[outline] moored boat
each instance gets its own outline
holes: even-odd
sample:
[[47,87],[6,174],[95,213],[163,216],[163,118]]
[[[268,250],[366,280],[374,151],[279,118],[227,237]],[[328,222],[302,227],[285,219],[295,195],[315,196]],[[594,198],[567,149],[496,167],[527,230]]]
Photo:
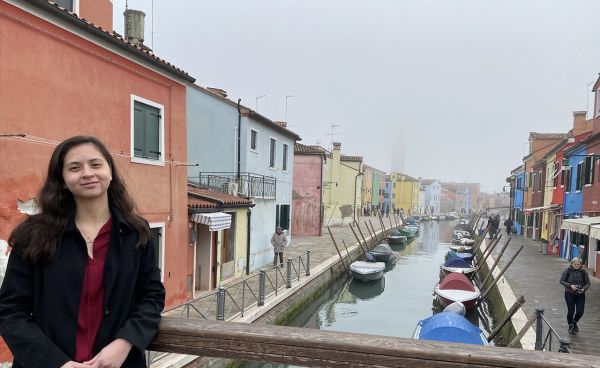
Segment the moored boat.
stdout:
[[458,257],[462,259],[466,262],[470,264],[472,263],[473,258],[473,254],[468,252],[460,253],[462,252],[456,252],[451,250],[447,252],[446,256],[446,260],[451,257]]
[[388,235],[386,239],[387,239],[388,244],[392,245],[401,244],[405,243],[407,241],[407,237],[403,235]]
[[450,245],[449,247],[451,251],[453,251],[459,253],[470,253],[473,251],[473,247],[471,246],[454,245]]
[[481,329],[474,325],[461,315],[450,311],[445,311],[434,315],[424,320],[419,321],[413,334],[413,338],[424,340],[429,340],[479,345],[488,346],[489,344]]
[[468,263],[460,257],[456,256],[457,257],[448,257],[444,264],[440,266],[443,274],[445,276],[452,273],[457,273],[462,274],[469,275],[475,271],[475,267]]
[[385,267],[385,262],[376,262],[354,261],[350,266],[350,270],[353,278],[360,281],[372,281],[380,279],[383,275]]
[[450,273],[439,283],[434,287],[434,292],[438,300],[443,307],[447,307],[452,303],[457,301],[463,303],[466,309],[472,309],[480,295],[480,291],[464,274],[458,273]]
[[372,255],[376,262],[388,262],[394,259],[394,253],[393,251],[388,244],[383,243],[378,245],[368,252]]

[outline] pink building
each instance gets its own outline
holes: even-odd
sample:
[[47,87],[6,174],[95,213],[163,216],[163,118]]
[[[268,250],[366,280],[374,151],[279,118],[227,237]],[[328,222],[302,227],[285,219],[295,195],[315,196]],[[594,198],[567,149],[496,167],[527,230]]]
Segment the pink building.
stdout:
[[318,146],[309,146],[296,143],[294,150],[294,164],[292,202],[292,235],[308,235],[317,236],[321,235],[322,219],[323,215],[322,196],[323,171],[326,158],[324,149]]

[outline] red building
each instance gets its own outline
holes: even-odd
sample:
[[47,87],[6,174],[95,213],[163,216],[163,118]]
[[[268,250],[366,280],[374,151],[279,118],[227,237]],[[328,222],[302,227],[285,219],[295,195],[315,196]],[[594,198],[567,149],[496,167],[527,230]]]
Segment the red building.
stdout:
[[6,240],[16,224],[25,217],[18,209],[17,201],[35,198],[43,180],[51,152],[60,141],[75,135],[93,135],[102,140],[111,152],[137,204],[137,210],[151,225],[159,256],[159,265],[167,292],[167,307],[187,301],[192,293],[188,282],[192,274],[192,248],[188,246],[187,177],[185,164],[187,155],[186,138],[186,84],[195,81],[188,74],[156,56],[142,43],[143,37],[124,39],[112,31],[112,0],[86,0],[60,2],[71,8],[65,9],[45,0],[29,1],[0,1],[0,155],[2,159],[0,167],[0,239]]
[[323,219],[323,202],[322,193],[323,173],[326,156],[325,150],[317,146],[309,146],[297,143],[296,142],[294,150],[294,166],[292,196],[292,235],[321,235],[321,231]]

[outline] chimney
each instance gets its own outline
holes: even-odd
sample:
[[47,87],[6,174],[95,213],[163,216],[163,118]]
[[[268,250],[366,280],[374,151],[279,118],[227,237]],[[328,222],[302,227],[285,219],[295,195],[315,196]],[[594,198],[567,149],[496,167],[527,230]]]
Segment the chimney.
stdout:
[[587,123],[586,118],[587,112],[585,111],[574,111],[573,114],[574,119],[573,122],[573,136],[577,137],[579,135],[586,132],[587,130]]
[[340,151],[341,149],[341,143],[339,142],[333,142],[333,150],[337,150]]
[[126,9],[124,13],[125,25],[125,40],[130,43],[136,46],[142,46],[144,39],[144,25],[145,13],[141,11],[129,9]]
[[283,128],[287,128],[287,122],[283,121],[274,121],[274,123]]

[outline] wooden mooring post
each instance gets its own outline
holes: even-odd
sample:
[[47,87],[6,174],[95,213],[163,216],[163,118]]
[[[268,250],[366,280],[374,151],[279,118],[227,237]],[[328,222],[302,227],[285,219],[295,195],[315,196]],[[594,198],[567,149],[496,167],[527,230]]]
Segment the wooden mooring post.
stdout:
[[338,254],[340,258],[340,260],[346,273],[349,274],[350,272],[348,268],[346,266],[343,258],[337,244],[335,239],[328,225],[327,228],[332,240]]
[[566,354],[497,347],[447,343],[443,342],[363,334],[261,324],[173,318],[166,317],[161,320],[158,332],[148,349],[154,351],[223,358],[316,367],[348,367],[453,368],[496,368],[501,367],[524,368],[600,368],[597,356],[581,354]]
[[[369,223],[373,232],[373,236],[374,236],[377,243],[381,242],[380,241],[376,231],[370,219],[369,218]],[[383,229],[384,238],[385,236],[385,231],[386,233],[385,226],[381,229]],[[383,220],[382,221],[383,223]]]
[[495,261],[490,269],[488,274],[481,284],[481,288],[484,288],[487,282],[492,276],[495,269],[508,246],[512,238],[510,236],[507,241],[503,246]]
[[[363,249],[363,244],[362,246],[361,241],[360,239],[356,233],[352,225],[353,224],[349,224],[349,226],[353,233],[361,249],[361,251],[365,252],[367,251]],[[366,240],[365,242],[365,247],[369,248],[366,246]],[[364,241],[364,236],[363,239]]]
[[370,236],[370,239],[374,248],[376,245],[376,239],[378,242],[378,240],[375,235],[376,234],[371,234],[371,231],[367,222],[365,220],[365,225]]
[[520,252],[521,252],[524,247],[525,246],[521,246],[517,251],[511,258],[509,261],[494,280],[493,280],[492,284],[488,287],[482,295],[480,299],[481,300],[485,299],[489,293],[509,267],[516,258]]
[[357,229],[359,232],[364,242],[365,248],[365,252],[369,250],[368,243],[362,232],[362,231],[357,221],[356,225]]

